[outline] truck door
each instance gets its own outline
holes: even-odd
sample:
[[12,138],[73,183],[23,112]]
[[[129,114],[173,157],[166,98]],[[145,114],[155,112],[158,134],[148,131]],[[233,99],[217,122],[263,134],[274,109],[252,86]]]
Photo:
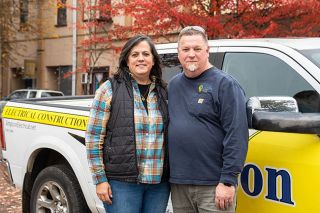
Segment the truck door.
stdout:
[[[248,154],[245,166],[240,177],[240,184],[238,196],[238,202],[237,213],[249,213],[258,212],[262,213],[277,212],[282,213],[291,212],[320,212],[318,189],[320,189],[320,160],[319,156],[320,152],[320,140],[317,135],[305,134],[283,133],[262,131],[253,133],[250,138]],[[222,70],[230,74],[239,81],[246,93],[247,98],[254,96],[288,96],[293,97],[297,100],[300,112],[320,112],[319,83],[309,73],[303,66],[303,62],[298,62],[291,57],[283,53],[273,49],[261,48],[251,48],[236,47],[232,48],[219,48],[219,52],[216,56],[223,56]]]

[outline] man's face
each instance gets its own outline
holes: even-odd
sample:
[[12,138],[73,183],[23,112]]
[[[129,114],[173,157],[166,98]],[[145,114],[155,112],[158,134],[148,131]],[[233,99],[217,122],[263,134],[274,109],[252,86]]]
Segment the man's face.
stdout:
[[181,37],[179,42],[178,51],[178,57],[181,64],[184,70],[186,75],[189,77],[195,77],[199,75],[208,68],[209,62],[208,60],[209,56],[209,48],[207,44],[201,35],[187,35]]

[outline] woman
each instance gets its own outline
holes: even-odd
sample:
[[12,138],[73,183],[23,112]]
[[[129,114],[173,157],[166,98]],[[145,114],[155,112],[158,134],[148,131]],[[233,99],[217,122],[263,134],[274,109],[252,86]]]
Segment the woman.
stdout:
[[168,118],[166,89],[161,79],[162,75],[159,56],[150,38],[143,35],[139,35],[130,39],[124,46],[120,55],[118,70],[113,79],[107,80],[97,91],[92,106],[86,133],[86,144],[89,164],[93,175],[97,195],[104,203],[104,207],[108,213],[134,213],[144,212],[163,213],[166,209],[170,190],[168,181],[167,132]]

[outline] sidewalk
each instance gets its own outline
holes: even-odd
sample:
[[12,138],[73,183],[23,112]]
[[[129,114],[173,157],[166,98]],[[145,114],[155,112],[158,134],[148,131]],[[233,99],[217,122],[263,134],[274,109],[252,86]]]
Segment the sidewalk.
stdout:
[[21,191],[11,186],[4,180],[3,175],[2,168],[0,168],[0,213],[21,213],[22,211],[21,202],[22,204],[21,197]]

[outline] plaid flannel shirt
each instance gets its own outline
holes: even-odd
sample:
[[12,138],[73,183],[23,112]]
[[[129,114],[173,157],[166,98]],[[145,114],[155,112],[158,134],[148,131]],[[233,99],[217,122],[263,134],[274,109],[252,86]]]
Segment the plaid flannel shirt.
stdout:
[[[160,183],[163,170],[164,152],[163,145],[164,139],[164,135],[163,131],[164,127],[161,113],[157,103],[157,99],[155,91],[155,83],[151,84],[147,100],[148,114],[146,111],[140,96],[140,92],[136,81],[132,80],[134,100],[134,115],[135,127],[136,151],[139,173],[138,181],[141,183],[155,184]],[[106,126],[110,116],[110,112],[112,95],[112,86],[110,81],[106,81],[97,91],[91,109],[85,137],[86,141],[87,155],[89,164],[92,174],[94,183],[96,184],[107,181],[107,179],[103,162],[103,153],[102,149],[106,133]]]

